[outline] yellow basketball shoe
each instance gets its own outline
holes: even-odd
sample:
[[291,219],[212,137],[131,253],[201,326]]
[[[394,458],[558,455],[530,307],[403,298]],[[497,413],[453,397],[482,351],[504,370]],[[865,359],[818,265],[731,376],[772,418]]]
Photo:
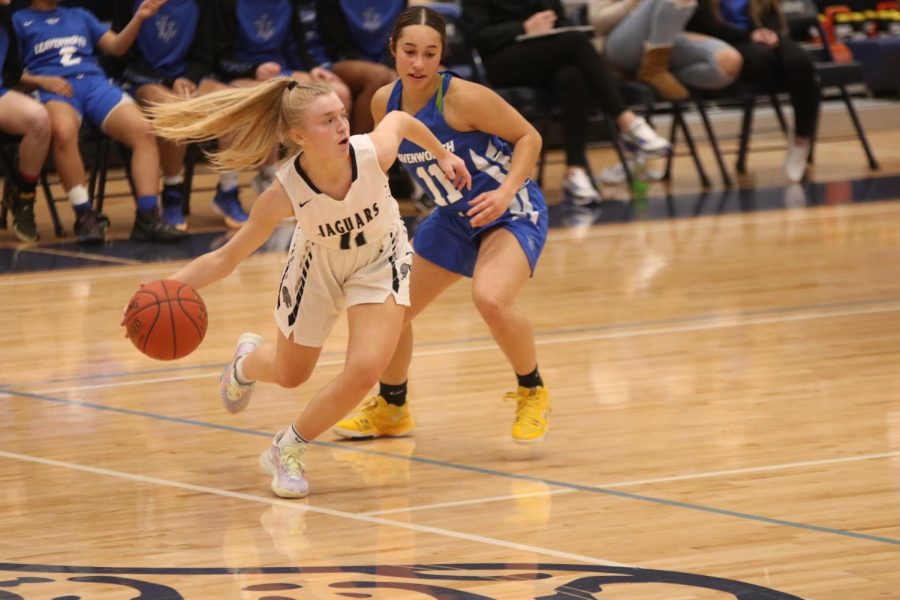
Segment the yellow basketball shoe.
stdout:
[[407,435],[413,431],[415,426],[409,411],[408,402],[399,407],[388,403],[382,396],[378,395],[368,399],[362,404],[359,414],[340,421],[331,430],[340,437],[351,439],[362,439],[382,437],[398,437]]
[[544,386],[533,388],[518,387],[517,391],[506,394],[504,399],[517,402],[516,416],[512,428],[513,441],[520,444],[529,444],[543,441],[547,434],[549,427],[549,419],[551,412],[551,404],[549,392]]

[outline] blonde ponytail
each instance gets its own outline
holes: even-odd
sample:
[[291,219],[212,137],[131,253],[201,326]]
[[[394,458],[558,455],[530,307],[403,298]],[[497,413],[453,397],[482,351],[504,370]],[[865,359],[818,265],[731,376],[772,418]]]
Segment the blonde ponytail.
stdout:
[[218,139],[226,140],[209,157],[215,167],[228,170],[238,170],[258,167],[264,163],[277,143],[282,142],[292,151],[298,150],[287,134],[289,127],[298,127],[304,107],[315,98],[333,92],[330,86],[319,82],[300,84],[289,78],[277,78],[253,87],[228,89],[185,100],[152,105],[148,110],[157,135],[178,142],[197,142]]

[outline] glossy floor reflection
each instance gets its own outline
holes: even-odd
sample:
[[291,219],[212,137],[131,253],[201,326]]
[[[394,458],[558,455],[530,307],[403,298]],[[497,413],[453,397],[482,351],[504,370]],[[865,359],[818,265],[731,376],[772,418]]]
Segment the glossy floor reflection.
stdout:
[[[655,195],[628,200],[627,190],[617,189],[606,193],[604,202],[586,207],[576,206],[565,200],[549,207],[551,228],[578,228],[601,224],[693,217],[709,215],[884,201],[900,198],[900,174],[854,180],[767,187],[723,189],[661,196]],[[101,246],[83,246],[73,242],[63,243],[44,242],[38,245],[13,248],[0,248],[0,273],[17,273],[190,259],[215,248],[226,242],[233,232],[221,231],[194,233],[181,243],[169,245],[135,243],[128,240],[116,240]],[[285,222],[259,252],[283,252],[287,250],[293,230],[290,222]],[[406,221],[410,236],[414,235],[417,219],[407,216]]]

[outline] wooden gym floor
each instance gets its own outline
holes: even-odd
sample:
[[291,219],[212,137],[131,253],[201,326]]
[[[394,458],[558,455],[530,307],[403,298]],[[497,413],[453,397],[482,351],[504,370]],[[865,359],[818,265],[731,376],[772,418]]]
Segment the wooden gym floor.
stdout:
[[[202,291],[211,315],[208,337],[194,354],[176,363],[153,362],[133,349],[118,326],[122,308],[138,283],[170,275],[191,254],[222,241],[222,231],[206,209],[210,192],[198,192],[187,253],[166,255],[122,242],[131,224],[128,201],[110,200],[116,244],[88,251],[44,233],[43,245],[27,248],[6,240],[0,306],[0,598],[111,599],[237,598],[646,599],[900,599],[900,131],[880,131],[870,136],[883,168],[872,180],[852,139],[822,142],[812,186],[785,187],[779,176],[783,150],[754,152],[751,178],[734,197],[717,189],[696,218],[665,218],[692,215],[700,198],[687,159],[679,159],[672,198],[655,186],[643,206],[618,211],[630,222],[602,225],[604,209],[560,213],[536,275],[519,300],[535,327],[542,371],[554,398],[552,430],[545,444],[517,447],[508,437],[513,407],[501,401],[515,381],[469,301],[467,283],[453,288],[419,319],[410,391],[418,430],[409,438],[347,443],[325,434],[308,455],[311,498],[288,502],[273,497],[256,461],[274,431],[296,415],[310,394],[340,370],[347,329],[341,324],[330,339],[312,381],[294,392],[263,384],[246,412],[228,416],[217,401],[217,378],[241,331],[274,334],[270,305],[284,259],[285,231],[224,281]],[[548,197],[558,196],[559,167],[548,172]],[[610,161],[608,151],[596,150],[595,165]]]

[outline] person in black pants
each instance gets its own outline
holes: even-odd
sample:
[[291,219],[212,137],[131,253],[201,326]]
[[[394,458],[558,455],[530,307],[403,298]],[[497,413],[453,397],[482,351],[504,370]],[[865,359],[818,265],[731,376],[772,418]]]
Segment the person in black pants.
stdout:
[[[660,136],[640,117],[628,110],[619,92],[611,68],[594,47],[586,34],[574,31],[553,33],[554,28],[572,24],[566,21],[560,0],[463,0],[463,17],[466,33],[481,56],[491,84],[500,87],[519,85],[549,87],[555,92],[562,110],[567,169],[563,189],[577,204],[588,204],[599,199],[599,195],[587,171],[586,138],[589,110],[593,102],[615,118],[625,143],[648,156],[666,155],[671,149],[669,142]],[[545,34],[530,39],[516,40],[524,34]]]
[[798,44],[788,37],[786,22],[777,0],[699,0],[699,5],[686,29],[722,39],[736,48],[743,58],[743,66],[739,79],[748,82],[774,81],[788,92],[794,112],[794,133],[788,149],[784,167],[787,179],[794,184],[804,178],[809,154],[819,115],[820,89],[812,59]]

